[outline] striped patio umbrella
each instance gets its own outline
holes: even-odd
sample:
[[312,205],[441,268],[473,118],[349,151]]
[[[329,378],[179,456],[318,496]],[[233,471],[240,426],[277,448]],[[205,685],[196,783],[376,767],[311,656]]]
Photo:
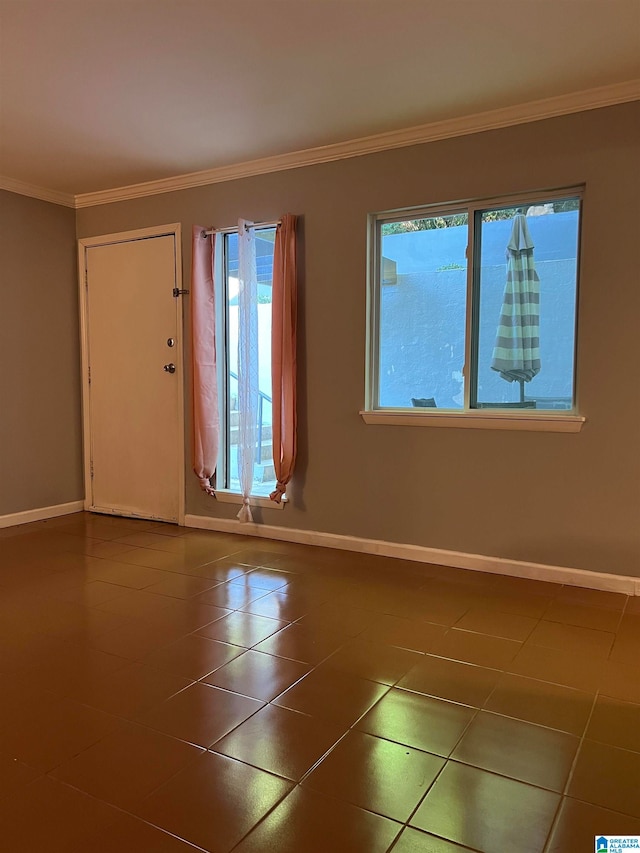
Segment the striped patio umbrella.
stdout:
[[520,385],[520,401],[524,402],[524,384],[537,375],[541,367],[539,343],[539,278],[535,268],[532,242],[525,214],[518,213],[514,218],[510,241],[507,246],[507,274],[500,319],[491,364],[491,368],[499,373],[502,378],[510,382],[518,381]]

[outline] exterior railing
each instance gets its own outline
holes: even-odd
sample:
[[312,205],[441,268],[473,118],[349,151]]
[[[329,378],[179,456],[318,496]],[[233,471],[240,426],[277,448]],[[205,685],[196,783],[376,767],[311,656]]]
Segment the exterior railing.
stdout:
[[[258,426],[257,449],[257,460],[258,464],[262,464],[262,455],[263,427],[264,405],[265,402],[272,404],[272,398],[261,390],[259,390],[258,405]],[[230,370],[229,372],[230,377],[238,382],[239,378],[237,374]]]

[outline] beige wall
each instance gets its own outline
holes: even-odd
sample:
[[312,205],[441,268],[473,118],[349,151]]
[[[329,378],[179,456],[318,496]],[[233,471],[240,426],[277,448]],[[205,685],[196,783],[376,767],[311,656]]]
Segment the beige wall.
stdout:
[[[261,517],[267,523],[594,570],[640,576],[640,413],[638,320],[640,316],[638,142],[639,104],[629,104],[425,145],[77,211],[78,235],[83,237],[178,221],[184,225],[185,281],[189,276],[189,237],[192,223],[231,226],[240,215],[266,221],[288,211],[303,216],[302,247],[305,271],[300,301],[299,390],[300,451],[293,502],[284,512],[264,511]],[[580,410],[589,420],[580,435],[366,426],[358,415],[364,394],[366,216],[369,212],[430,203],[568,186],[586,182],[579,309],[578,393]],[[220,504],[200,493],[194,476],[188,473],[187,512],[230,518],[237,508]]]
[[80,383],[75,232],[75,211],[64,207],[0,190],[0,315],[1,319],[0,406],[0,516],[83,499],[81,448]]

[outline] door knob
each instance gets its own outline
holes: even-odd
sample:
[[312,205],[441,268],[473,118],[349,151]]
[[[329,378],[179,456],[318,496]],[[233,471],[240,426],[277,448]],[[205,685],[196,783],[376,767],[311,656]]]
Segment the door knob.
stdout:
[[163,368],[164,371],[172,374],[175,373],[176,369],[175,364],[171,363],[167,364],[165,364]]

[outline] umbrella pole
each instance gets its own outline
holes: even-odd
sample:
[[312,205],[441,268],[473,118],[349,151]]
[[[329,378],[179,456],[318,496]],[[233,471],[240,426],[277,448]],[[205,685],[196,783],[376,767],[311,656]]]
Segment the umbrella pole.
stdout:
[[523,378],[517,381],[519,381],[520,389],[520,402],[523,403],[525,402],[525,397],[524,386],[525,382]]

